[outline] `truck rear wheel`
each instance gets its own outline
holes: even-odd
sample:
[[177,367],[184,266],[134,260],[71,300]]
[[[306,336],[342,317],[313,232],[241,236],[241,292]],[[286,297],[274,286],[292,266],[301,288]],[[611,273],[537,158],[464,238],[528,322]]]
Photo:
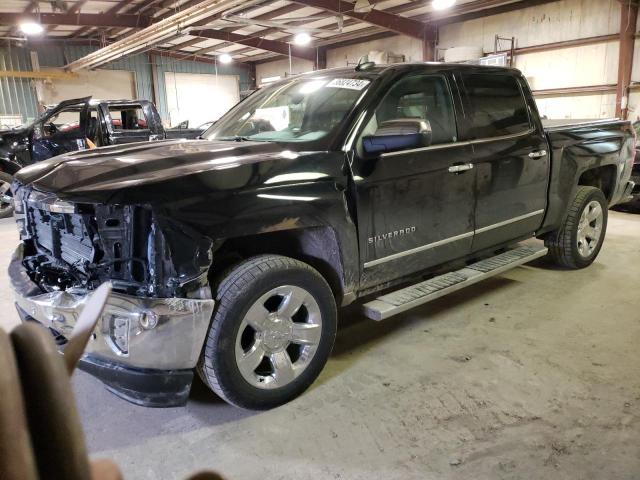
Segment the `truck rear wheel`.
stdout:
[[577,269],[589,266],[596,258],[603,244],[607,225],[608,213],[607,201],[602,191],[598,188],[587,186],[579,186],[564,223],[560,229],[553,232],[545,239],[545,244],[549,249],[549,256],[557,264],[566,268]]
[[239,407],[258,410],[269,409],[288,402],[306,390],[317,377],[328,359],[335,338],[337,318],[335,299],[329,286],[322,276],[309,265],[291,258],[275,255],[261,255],[249,259],[233,267],[217,287],[215,311],[198,367],[198,372],[205,383],[224,400]]
[[13,180],[13,176],[5,172],[0,171],[0,218],[7,218],[13,216],[14,207],[11,189],[10,188]]

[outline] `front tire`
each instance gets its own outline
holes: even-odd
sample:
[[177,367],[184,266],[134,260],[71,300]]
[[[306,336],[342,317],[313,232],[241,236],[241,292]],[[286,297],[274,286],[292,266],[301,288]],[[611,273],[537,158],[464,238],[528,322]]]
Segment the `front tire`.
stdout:
[[261,255],[246,260],[233,267],[219,284],[216,293],[216,308],[198,367],[201,378],[216,394],[229,403],[246,409],[261,410],[272,408],[288,402],[303,393],[317,377],[327,361],[335,339],[337,319],[335,299],[328,284],[316,270],[304,263],[291,258],[275,255]]
[[11,189],[10,188],[13,181],[13,176],[5,172],[0,171],[0,218],[7,218],[12,216],[14,211],[14,207]]
[[608,216],[608,204],[603,192],[598,188],[587,186],[579,186],[573,201],[570,205],[568,214],[561,228],[551,233],[545,240],[545,244],[549,249],[549,257],[558,265],[566,268],[577,269],[589,266],[595,259],[599,253],[603,243],[606,231]]

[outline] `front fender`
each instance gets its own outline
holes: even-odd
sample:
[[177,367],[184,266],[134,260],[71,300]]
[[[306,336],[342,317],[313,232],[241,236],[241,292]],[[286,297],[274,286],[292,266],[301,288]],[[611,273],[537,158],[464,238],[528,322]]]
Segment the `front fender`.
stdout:
[[273,187],[240,192],[231,197],[218,200],[208,199],[190,205],[188,209],[183,208],[179,213],[172,209],[166,209],[160,214],[166,218],[187,223],[192,227],[213,240],[227,240],[260,235],[287,231],[292,233],[317,227],[330,228],[335,234],[340,262],[342,266],[342,283],[345,291],[354,291],[359,275],[359,259],[356,226],[348,213],[346,191],[342,185],[333,179],[321,181]]

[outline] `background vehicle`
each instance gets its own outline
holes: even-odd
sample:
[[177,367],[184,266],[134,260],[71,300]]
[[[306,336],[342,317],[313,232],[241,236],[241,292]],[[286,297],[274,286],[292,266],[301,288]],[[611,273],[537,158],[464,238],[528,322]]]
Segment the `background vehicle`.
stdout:
[[[60,156],[19,172],[16,185],[16,218],[23,242],[11,263],[10,274],[21,317],[42,322],[64,341],[84,298],[102,282],[109,279],[115,289],[82,367],[103,380],[118,395],[143,405],[174,405],[186,401],[194,368],[215,393],[234,405],[255,409],[272,408],[296,397],[314,381],[330,354],[336,330],[337,307],[374,294],[381,295],[363,305],[366,316],[381,320],[546,254],[565,269],[590,266],[600,251],[607,227],[607,209],[629,195],[635,142],[630,122],[612,120],[543,128],[527,81],[518,70],[453,64],[407,64],[379,67],[369,64],[363,67],[316,72],[284,80],[260,90],[232,109],[204,134],[204,141],[146,143]],[[543,240],[545,245],[513,246],[531,237]]]
[[[631,175],[631,180],[635,183],[635,187],[632,192],[632,195],[634,195],[636,203],[640,203],[640,184],[640,144],[636,142],[635,157],[634,163]],[[636,138],[640,137],[640,121],[636,121],[633,125],[636,134]]]
[[[615,210],[631,213],[636,213],[640,212],[640,143],[636,143],[635,154],[635,158],[631,174],[631,179],[635,184],[635,186],[631,192],[631,196],[625,201],[614,207]],[[634,130],[636,134],[636,139],[640,134],[640,121],[636,121],[633,125]]]
[[205,122],[205,123],[193,128],[189,128],[189,121],[185,120],[176,126],[166,130],[166,138],[177,138],[196,139],[215,122]]
[[[135,142],[164,139],[167,135],[154,104],[145,100],[95,100],[85,98],[68,100],[49,108],[40,118],[28,125],[0,133],[0,218],[11,216],[13,209],[10,186],[14,174],[24,166],[65,153],[89,148],[88,139],[97,147]],[[190,132],[176,131],[171,133],[168,138],[183,138]]]

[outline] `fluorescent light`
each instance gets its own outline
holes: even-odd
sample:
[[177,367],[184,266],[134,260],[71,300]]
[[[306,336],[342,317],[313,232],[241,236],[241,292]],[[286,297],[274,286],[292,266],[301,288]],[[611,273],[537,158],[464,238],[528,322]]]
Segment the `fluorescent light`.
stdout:
[[232,59],[231,55],[227,54],[228,53],[224,53],[220,55],[219,54],[218,58],[221,63],[226,64],[231,63],[233,59]]
[[21,24],[20,25],[20,29],[24,34],[29,35],[38,35],[40,34],[45,30],[41,24],[34,22],[26,22]]
[[294,37],[294,43],[301,46],[308,45],[311,41],[311,37],[308,33],[304,32],[299,32],[301,33],[297,33]]
[[456,2],[456,0],[432,0],[432,5],[435,10],[441,10],[452,7]]

